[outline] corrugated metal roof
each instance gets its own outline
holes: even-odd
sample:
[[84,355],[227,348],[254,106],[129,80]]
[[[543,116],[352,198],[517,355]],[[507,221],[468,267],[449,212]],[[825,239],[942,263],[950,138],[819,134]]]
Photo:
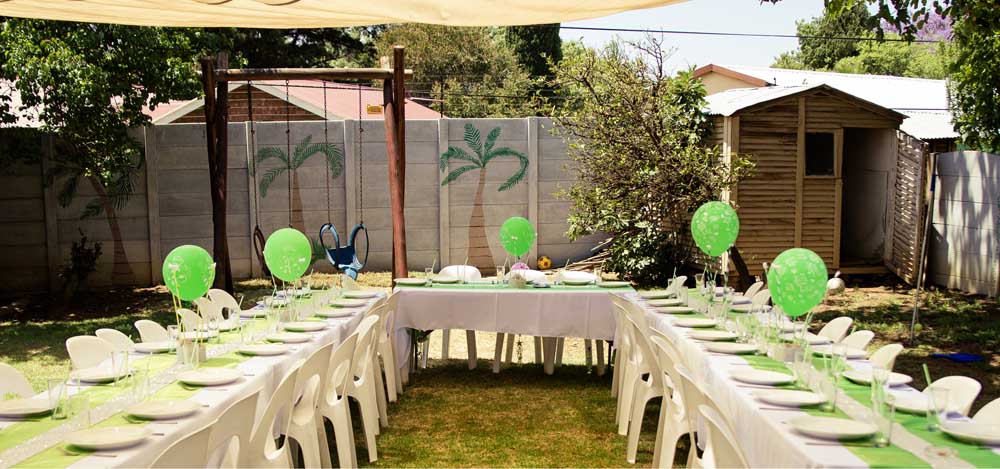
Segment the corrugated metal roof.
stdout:
[[755,105],[789,96],[822,86],[823,85],[811,85],[809,86],[776,86],[753,88],[735,88],[710,95],[706,97],[707,105],[705,109],[708,114],[730,116],[741,110]]
[[945,139],[950,139],[955,138],[959,135],[955,131],[952,122],[952,114],[948,111],[902,111],[909,117],[902,124],[900,129],[911,135],[924,140]]

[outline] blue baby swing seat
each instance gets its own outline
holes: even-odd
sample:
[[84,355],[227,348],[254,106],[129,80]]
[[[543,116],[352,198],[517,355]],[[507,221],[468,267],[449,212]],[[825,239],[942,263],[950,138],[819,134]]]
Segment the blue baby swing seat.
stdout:
[[[356,225],[351,231],[348,244],[341,247],[339,235],[334,225],[330,223],[326,223],[321,228],[319,234],[319,239],[326,253],[327,260],[335,267],[353,279],[357,279],[358,271],[362,270],[367,263],[369,251],[368,235],[367,230],[363,223]],[[363,261],[359,260],[355,244],[358,233],[363,232],[365,239],[365,253]],[[331,248],[326,245],[324,238],[326,232],[332,233],[334,240],[334,247]]]

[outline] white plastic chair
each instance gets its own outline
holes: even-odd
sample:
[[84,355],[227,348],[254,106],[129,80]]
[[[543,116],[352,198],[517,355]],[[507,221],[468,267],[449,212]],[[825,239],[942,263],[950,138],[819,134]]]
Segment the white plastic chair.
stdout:
[[278,447],[276,441],[278,435],[287,435],[292,413],[293,400],[296,382],[299,369],[302,364],[301,359],[283,379],[271,396],[260,418],[256,419],[251,435],[247,450],[247,460],[240,463],[240,467],[267,468],[291,468],[292,464],[287,437],[282,445]]
[[142,319],[135,322],[134,324],[140,336],[140,340],[143,342],[165,342],[171,340],[167,329],[154,321]]
[[948,390],[948,411],[957,412],[964,416],[968,415],[975,400],[978,396],[982,387],[978,381],[972,378],[963,376],[947,376],[934,381],[922,391],[925,395],[929,395],[930,389],[937,388],[944,388]]
[[117,330],[108,328],[102,328],[95,331],[95,335],[107,341],[112,344],[116,351],[122,351],[129,352],[133,350],[135,344],[133,340],[125,334]]
[[150,467],[167,469],[178,468],[205,468],[208,457],[208,450],[209,436],[216,422],[210,423],[178,439],[159,455]]
[[352,378],[348,384],[348,395],[355,398],[359,404],[364,434],[370,462],[377,461],[377,451],[375,437],[380,432],[379,423],[380,416],[377,401],[378,394],[374,381],[373,360],[372,356],[375,352],[374,344],[377,337],[376,329],[379,319],[378,315],[371,315],[364,318],[357,328],[358,338],[352,359]]
[[386,388],[388,392],[388,402],[397,402],[398,394],[402,393],[402,379],[399,368],[396,363],[395,356],[396,349],[395,340],[395,315],[398,308],[399,296],[395,292],[383,301],[380,307],[381,311],[380,316],[384,316],[380,322],[377,351],[384,367]]
[[31,398],[34,394],[32,387],[21,373],[11,366],[4,363],[0,363],[0,397],[10,393],[16,395],[21,398]]
[[[481,279],[481,273],[475,266],[467,265],[451,265],[442,268],[438,275],[458,278],[462,281],[472,281]],[[466,330],[468,357],[468,366],[470,370],[475,369],[477,362],[477,352],[475,331],[471,330]],[[444,329],[442,332],[442,359],[448,359],[448,344],[450,340],[450,329]]]
[[697,445],[698,436],[697,434],[698,424],[699,406],[705,405],[709,403],[702,391],[694,381],[686,367],[680,364],[675,364],[675,374],[671,376],[678,377],[679,383],[675,383],[682,394],[682,400],[688,421],[690,444],[687,468],[700,468],[704,467],[704,463],[701,457],[698,456]]
[[648,380],[640,378],[635,381],[628,434],[626,453],[627,461],[631,464],[635,463],[636,455],[643,417],[647,403],[657,397],[665,397],[666,393],[666,388],[664,384],[664,375],[653,352],[647,337],[644,331],[633,317],[626,316],[626,334],[631,334],[630,338],[634,346],[633,350],[638,354],[638,360],[646,365],[649,371]]
[[741,296],[747,298],[752,299],[754,295],[760,291],[764,286],[764,282],[760,281],[757,281],[750,286]]
[[707,405],[700,405],[698,409],[706,424],[707,441],[703,459],[705,468],[750,468],[746,461],[736,439],[722,415],[715,409]]
[[[622,336],[624,329],[624,325],[623,321],[625,304],[628,300],[614,293],[609,293],[612,303],[612,311],[615,322],[615,334],[612,346],[613,351],[612,364],[612,387],[611,391],[612,397],[619,397],[621,390],[621,385],[623,370],[621,369],[624,363],[621,359],[623,342]],[[616,410],[616,419],[618,418]]]
[[974,416],[972,420],[978,424],[991,425],[1000,425],[1000,398],[997,398],[983,406]]
[[688,277],[683,275],[674,278],[668,286],[667,290],[671,295],[678,296],[681,289],[685,288],[685,284]]
[[350,381],[353,381],[352,370],[352,360],[358,339],[358,333],[354,332],[342,342],[332,353],[328,369],[327,387],[322,394],[319,404],[320,419],[318,429],[320,437],[322,467],[332,467],[332,461],[328,445],[323,419],[329,420],[332,424],[338,457],[339,467],[346,468],[352,468],[357,467],[356,451],[352,421],[347,394]]
[[209,462],[218,460],[219,464],[213,464],[209,467],[244,467],[248,458],[251,433],[255,420],[255,414],[259,399],[260,389],[241,399],[224,410],[216,422],[208,439]]
[[771,297],[770,293],[768,289],[761,289],[754,294],[751,298],[751,302],[748,306],[747,304],[735,305],[731,307],[732,310],[750,312],[763,312],[767,310]]
[[828,339],[833,343],[837,343],[844,339],[851,327],[853,321],[852,317],[842,316],[834,319],[825,324],[817,334]]
[[363,290],[362,286],[349,276],[341,274],[342,282],[342,286],[343,290],[354,291]]
[[325,445],[321,445],[318,436],[321,423],[318,410],[320,395],[327,385],[329,364],[334,343],[331,342],[318,349],[309,356],[299,369],[293,396],[294,405],[292,411],[292,416],[288,430],[287,435],[302,451],[302,465],[307,468],[321,467],[321,452],[328,449]]
[[206,322],[211,318],[215,318],[215,319],[219,325],[226,319],[223,314],[222,307],[206,297],[202,297],[194,300],[194,302],[197,307],[200,314]]
[[208,298],[222,309],[227,309],[241,314],[245,311],[249,311],[256,305],[251,305],[251,308],[246,309],[242,309],[238,301],[224,290],[218,289],[210,289],[208,292]]
[[[388,397],[379,357],[380,349],[380,340],[388,312],[381,303],[378,307],[372,308],[365,312],[365,317],[372,316],[378,316],[378,321],[372,326],[373,330],[372,333],[374,337],[372,338],[370,358],[372,362],[370,365],[371,375],[373,382],[378,413],[379,427],[388,426]],[[378,430],[376,434],[381,433]]]
[[677,351],[666,338],[655,329],[650,329],[655,333],[649,338],[664,376],[665,395],[662,401],[653,458],[653,467],[666,469],[672,468],[678,442],[685,435],[690,432],[689,423],[684,406],[682,393],[679,388],[680,378],[676,376],[675,365],[679,360]]
[[85,335],[72,337],[66,340],[66,348],[73,367],[77,369],[91,368],[97,366],[110,359],[115,348],[111,343],[104,339],[94,336]]
[[874,337],[874,332],[867,330],[863,330],[859,331],[856,331],[850,334],[839,342],[848,347],[860,350],[866,350],[869,344]]
[[897,356],[902,352],[903,348],[902,344],[888,344],[874,351],[869,358],[869,361],[874,365],[880,366],[890,371],[892,371]]
[[183,308],[179,308],[176,312],[180,318],[183,331],[194,331],[204,329],[204,323],[202,317],[197,313],[189,309]]

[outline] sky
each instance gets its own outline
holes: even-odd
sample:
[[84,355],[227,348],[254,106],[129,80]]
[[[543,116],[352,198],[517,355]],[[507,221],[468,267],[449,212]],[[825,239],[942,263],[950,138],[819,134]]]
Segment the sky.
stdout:
[[[795,34],[796,21],[816,17],[822,13],[823,0],[782,0],[776,4],[766,3],[762,4],[757,0],[692,0],[688,2],[651,9],[632,11],[596,19],[565,23],[564,26],[581,26],[756,33]],[[789,38],[758,38],[680,35],[666,34],[664,46],[676,48],[669,64],[675,70],[709,63],[768,66],[779,53],[797,48],[797,40]],[[643,33],[633,33],[571,30],[563,29],[560,34],[563,40],[581,40],[589,46],[599,46],[619,35],[624,39],[641,39]]]

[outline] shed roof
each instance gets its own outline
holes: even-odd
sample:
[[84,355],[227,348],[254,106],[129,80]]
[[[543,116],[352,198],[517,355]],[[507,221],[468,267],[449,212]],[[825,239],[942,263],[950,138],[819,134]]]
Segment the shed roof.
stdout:
[[737,113],[759,105],[780,99],[820,90],[839,95],[844,98],[855,102],[874,111],[880,111],[900,120],[904,120],[907,116],[901,113],[842,91],[825,84],[812,84],[810,85],[774,86],[747,88],[734,88],[707,96],[706,112],[715,115],[731,116]]

